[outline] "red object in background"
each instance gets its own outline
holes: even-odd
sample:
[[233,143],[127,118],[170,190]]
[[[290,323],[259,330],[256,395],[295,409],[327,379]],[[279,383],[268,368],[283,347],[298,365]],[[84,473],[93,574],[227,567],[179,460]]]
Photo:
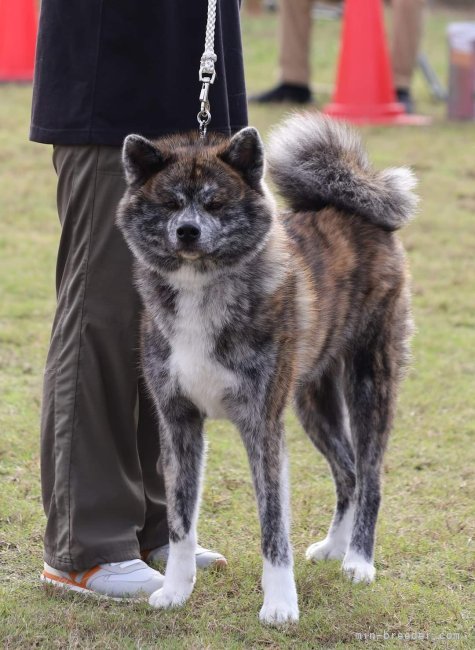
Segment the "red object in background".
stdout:
[[33,77],[37,29],[37,21],[36,0],[0,0],[0,82],[19,82],[31,81]]
[[333,117],[343,119],[358,124],[372,123],[389,124],[421,124],[427,121],[426,117],[406,114],[403,105],[396,101],[392,72],[385,37],[381,0],[345,0],[342,37],[336,88],[332,102],[324,108],[324,112]]

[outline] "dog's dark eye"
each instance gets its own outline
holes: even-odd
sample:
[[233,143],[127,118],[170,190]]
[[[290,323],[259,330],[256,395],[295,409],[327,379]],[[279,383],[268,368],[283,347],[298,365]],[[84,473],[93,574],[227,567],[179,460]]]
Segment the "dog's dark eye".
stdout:
[[173,211],[179,210],[182,206],[179,200],[174,198],[168,198],[161,201],[160,204],[162,207],[168,210]]
[[224,205],[222,201],[216,200],[212,200],[208,202],[207,201],[204,206],[206,210],[211,212],[220,210],[223,206]]

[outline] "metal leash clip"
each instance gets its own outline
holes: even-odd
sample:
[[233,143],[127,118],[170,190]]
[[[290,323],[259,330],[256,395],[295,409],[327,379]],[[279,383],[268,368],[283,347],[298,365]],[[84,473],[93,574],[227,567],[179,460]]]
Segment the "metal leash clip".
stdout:
[[[209,98],[209,93],[210,81],[203,79],[201,92],[200,95],[199,100],[201,103],[201,109],[198,114],[197,118],[199,126],[200,135],[203,139],[205,137],[208,124],[211,120],[211,116]],[[201,70],[200,72],[200,81],[201,79]]]
[[199,126],[199,130],[201,138],[206,137],[207,127],[211,119],[209,96],[210,85],[213,84],[216,78],[215,63],[217,59],[216,55],[209,50],[204,52],[201,60],[201,64],[199,72],[199,79],[202,84],[199,100],[201,104],[201,108],[197,116]]

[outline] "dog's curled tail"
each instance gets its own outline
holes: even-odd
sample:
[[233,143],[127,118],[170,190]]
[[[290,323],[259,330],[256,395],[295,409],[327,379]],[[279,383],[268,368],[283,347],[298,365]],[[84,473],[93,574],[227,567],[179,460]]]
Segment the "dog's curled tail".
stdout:
[[358,214],[375,224],[389,230],[401,228],[413,215],[419,198],[412,192],[417,180],[409,168],[391,168],[378,172],[371,168],[361,140],[354,130],[321,114],[308,112],[293,115],[275,128],[271,136],[268,160],[271,175],[281,193],[294,211],[317,210],[330,205],[342,210]]

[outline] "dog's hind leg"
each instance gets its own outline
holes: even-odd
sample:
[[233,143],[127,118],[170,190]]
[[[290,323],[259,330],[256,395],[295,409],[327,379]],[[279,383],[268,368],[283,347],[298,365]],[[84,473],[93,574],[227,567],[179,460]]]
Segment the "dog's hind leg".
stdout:
[[357,480],[355,494],[355,510],[352,534],[348,550],[343,561],[343,570],[353,582],[370,582],[375,578],[374,555],[375,528],[381,499],[380,486],[380,472],[384,453],[393,417],[397,384],[401,367],[398,349],[398,343],[390,340],[392,327],[383,322],[375,322],[372,327],[367,329],[353,350],[348,354],[346,366],[347,378],[347,392],[355,451]]
[[353,525],[355,476],[354,455],[347,409],[344,394],[342,364],[338,364],[319,379],[308,381],[298,386],[295,395],[296,412],[306,432],[315,446],[325,457],[331,469],[335,484],[337,502],[335,512],[326,538],[309,546],[305,556],[310,560],[343,559],[349,543]]
[[287,458],[285,446],[283,425],[280,418],[275,422],[257,422],[252,425],[248,424],[240,427],[242,437],[248,454],[257,500],[261,528],[263,560],[262,584],[264,593],[264,602],[260,612],[260,620],[265,623],[277,625],[298,620],[299,614],[296,589],[294,580],[292,551],[289,538],[289,502],[287,468]]

